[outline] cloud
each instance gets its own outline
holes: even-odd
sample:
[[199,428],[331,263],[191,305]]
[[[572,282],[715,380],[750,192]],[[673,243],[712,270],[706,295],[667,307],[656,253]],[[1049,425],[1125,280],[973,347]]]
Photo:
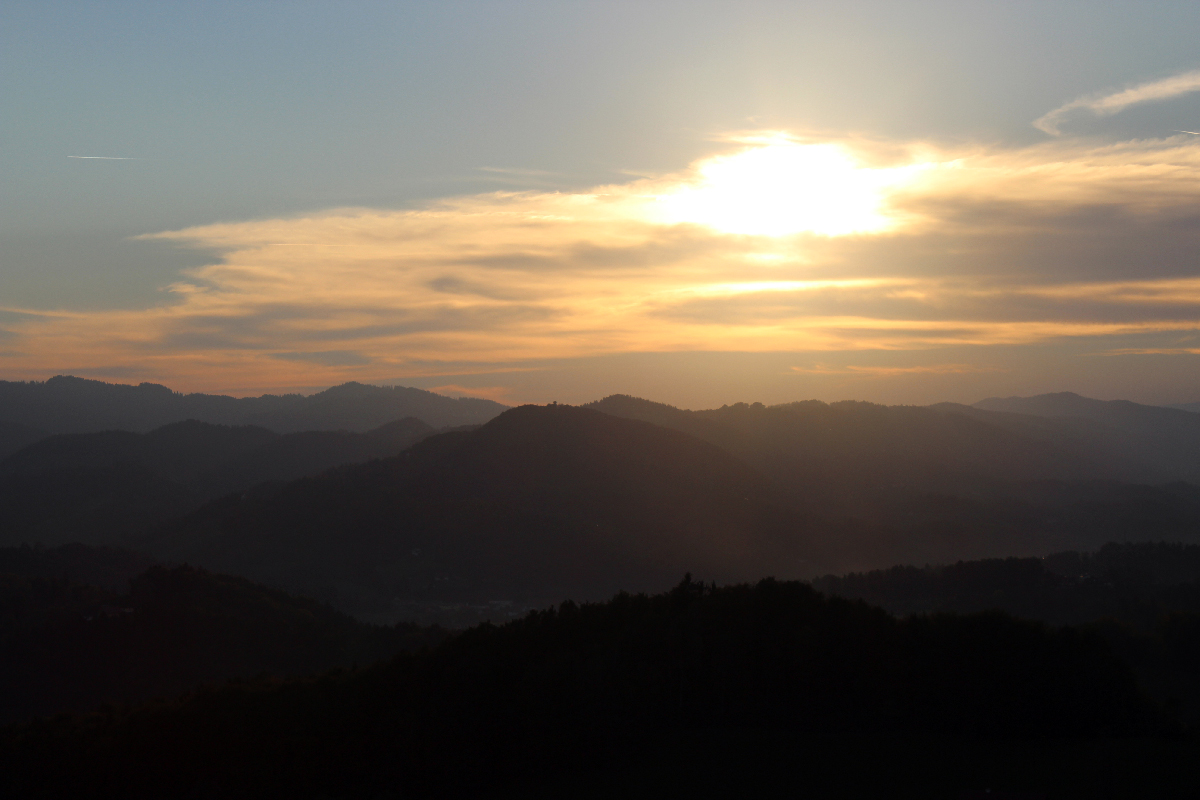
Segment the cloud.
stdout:
[[428,387],[428,391],[453,397],[474,397],[488,399],[506,404],[512,391],[511,387],[501,386],[473,387],[462,386],[457,384],[446,384]]
[[[717,204],[683,220],[662,199],[714,188],[705,160],[685,171],[572,193],[540,191],[498,192],[448,198],[411,210],[333,209],[295,218],[250,220],[192,227],[143,237],[220,254],[212,263],[184,271],[154,307],[100,311],[4,308],[14,353],[0,357],[5,373],[35,377],[91,364],[133,364],[165,383],[213,387],[197,376],[220,375],[223,386],[285,387],[355,380],[389,382],[407,376],[486,374],[572,359],[634,353],[823,353],[1028,345],[1200,331],[1200,140],[1191,138],[1092,146],[1057,140],[1022,149],[956,148],[850,139],[820,143],[835,182],[850,168],[872,171],[856,186],[878,194],[841,203],[845,212],[887,221],[879,227],[833,226],[823,233],[798,216],[818,204],[830,185],[787,172],[756,196],[753,190],[770,176],[756,165],[734,193],[748,202],[781,202],[792,212],[774,215],[769,235],[750,233],[708,217]],[[775,133],[734,148],[805,146]],[[870,367],[882,376],[934,368]],[[740,150],[719,155],[728,166]]]
[[1047,133],[1056,136],[1060,135],[1062,125],[1072,112],[1084,110],[1101,117],[1116,114],[1131,106],[1149,102],[1165,100],[1200,90],[1200,70],[1182,73],[1155,81],[1147,82],[1109,94],[1093,94],[1078,98],[1047,113],[1034,122],[1034,126]]
[[810,367],[792,366],[791,370],[795,373],[817,375],[842,375],[872,377],[892,377],[902,375],[936,375],[976,373],[997,371],[997,367],[987,367],[968,364],[945,364],[902,366],[870,366],[856,365],[834,366],[823,364],[817,364]]
[[1200,348],[1167,348],[1119,348],[1103,352],[1101,355],[1192,355],[1200,354]]

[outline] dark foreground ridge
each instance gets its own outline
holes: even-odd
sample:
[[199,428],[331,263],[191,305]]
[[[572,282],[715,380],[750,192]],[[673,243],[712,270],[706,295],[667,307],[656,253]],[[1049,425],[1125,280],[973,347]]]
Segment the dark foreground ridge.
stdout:
[[186,566],[166,568],[128,551],[72,545],[53,549],[0,548],[0,701],[0,724],[56,713],[90,711],[104,702],[130,702],[179,694],[203,683],[257,675],[302,676],[338,667],[372,663],[404,650],[435,645],[447,636],[444,631],[405,623],[387,627],[365,625],[310,599],[295,597],[247,581]]
[[1083,625],[1109,642],[1115,653],[1135,671],[1141,690],[1174,710],[1178,718],[1194,728],[1200,726],[1200,546],[1160,543],[1109,543],[1095,553],[1061,552],[1042,558],[989,559],[938,566],[903,566],[842,576],[827,575],[812,582],[815,588],[833,595],[862,600],[898,615],[996,610],[1053,625]]
[[[181,700],[9,728],[0,737],[0,774],[20,796],[161,797],[413,797],[519,793],[575,797],[614,782],[641,796],[713,796],[722,779],[746,790],[763,781],[788,780],[794,789],[856,796],[895,787],[898,777],[931,798],[994,785],[1022,791],[1139,785],[1167,796],[1192,743],[1161,739],[1170,722],[1136,691],[1133,676],[1098,636],[1016,620],[1002,613],[898,619],[862,603],[823,596],[805,584],[773,581],[717,588],[686,581],[658,596],[620,595],[606,603],[579,606],[570,602],[498,628],[483,624],[429,652],[403,655],[366,669],[292,682],[265,681],[201,690]],[[668,769],[675,794],[652,789]]]

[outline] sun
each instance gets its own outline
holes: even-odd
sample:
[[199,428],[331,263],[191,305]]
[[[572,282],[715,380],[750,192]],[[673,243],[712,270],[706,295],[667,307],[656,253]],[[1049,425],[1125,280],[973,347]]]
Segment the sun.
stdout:
[[886,202],[887,190],[907,180],[919,165],[880,169],[864,167],[840,145],[830,143],[804,144],[780,133],[739,152],[705,159],[694,167],[695,179],[656,197],[656,217],[669,224],[688,223],[703,225],[725,233],[779,237],[806,232],[830,236],[882,232],[895,227],[896,219],[888,214]]

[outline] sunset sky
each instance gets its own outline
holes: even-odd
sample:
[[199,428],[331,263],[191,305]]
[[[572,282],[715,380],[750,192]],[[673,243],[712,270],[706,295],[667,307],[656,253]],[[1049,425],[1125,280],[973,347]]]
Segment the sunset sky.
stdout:
[[57,373],[236,395],[318,390],[350,380],[488,397],[504,402],[582,402],[621,392],[688,407],[810,399],[919,403],[1060,391],[1162,404],[1200,401],[1200,132],[1200,3],[564,3],[120,3],[0,3],[0,379],[44,379]]

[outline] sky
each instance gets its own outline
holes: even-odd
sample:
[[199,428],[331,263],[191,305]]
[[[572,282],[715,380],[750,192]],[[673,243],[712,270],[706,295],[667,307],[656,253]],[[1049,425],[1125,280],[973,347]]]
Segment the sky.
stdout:
[[59,374],[235,395],[315,391],[350,380],[493,398],[502,402],[585,402],[619,392],[692,408],[816,399],[919,404],[1060,391],[1162,404],[1200,401],[1200,62],[1194,42],[1200,15],[1197,3],[213,2],[0,2],[0,380],[41,380]]

